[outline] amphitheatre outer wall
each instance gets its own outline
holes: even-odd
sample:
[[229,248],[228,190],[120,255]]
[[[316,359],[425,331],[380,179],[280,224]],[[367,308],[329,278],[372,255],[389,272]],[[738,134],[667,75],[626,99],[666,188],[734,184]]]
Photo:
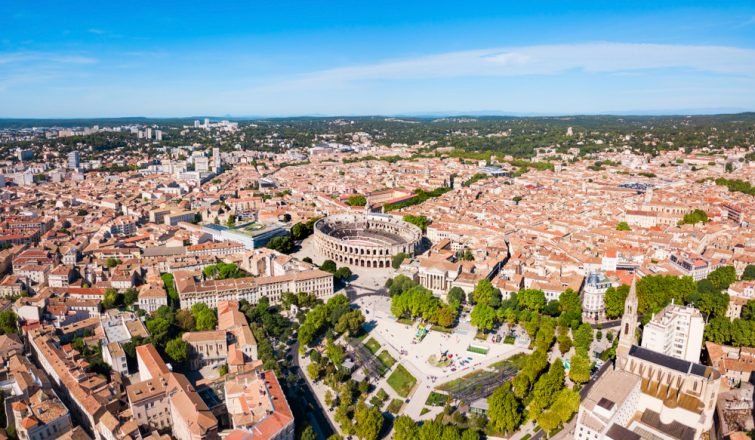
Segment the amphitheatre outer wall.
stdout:
[[371,213],[362,213],[356,214],[347,213],[332,215],[319,220],[314,224],[315,247],[322,256],[344,265],[369,268],[386,268],[391,267],[392,257],[400,253],[414,255],[415,249],[422,239],[422,232],[420,228],[390,215]]

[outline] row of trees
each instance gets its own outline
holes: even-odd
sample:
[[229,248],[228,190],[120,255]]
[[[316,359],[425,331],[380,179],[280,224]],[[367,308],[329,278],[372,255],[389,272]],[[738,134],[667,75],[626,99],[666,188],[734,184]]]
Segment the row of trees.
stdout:
[[[671,275],[656,275],[644,277],[637,281],[638,311],[642,314],[649,315],[644,317],[644,322],[650,319],[650,315],[658,312],[673,300],[676,304],[689,304],[693,305],[709,318],[724,316],[728,305],[729,299],[727,294],[722,292],[736,281],[736,273],[734,268],[730,266],[725,266],[712,271],[707,278],[696,283],[689,277],[678,277]],[[605,299],[606,313],[609,318],[618,318],[623,313],[625,301],[629,290],[629,286],[624,285],[617,288],[611,287],[606,291]],[[755,269],[750,271],[755,279]],[[748,274],[746,269],[744,280]]]
[[471,429],[462,429],[452,424],[444,424],[439,421],[433,420],[421,422],[421,425],[416,423],[410,416],[403,415],[398,417],[394,420],[393,435],[394,440],[479,440],[480,436],[477,430]]
[[399,275],[388,283],[389,291],[391,298],[391,313],[398,318],[411,319],[420,318],[433,324],[448,328],[454,326],[459,314],[464,295],[463,290],[456,288],[453,293],[448,296],[448,303],[444,303],[429,290],[419,285],[414,281],[403,275]]
[[563,363],[557,359],[549,368],[547,352],[541,345],[531,355],[522,357],[518,361],[522,368],[512,381],[501,385],[488,398],[489,409],[488,413],[489,425],[496,433],[514,433],[523,422],[533,420],[547,432],[551,432],[569,420],[579,407],[579,394],[577,390],[566,388],[564,384],[565,374]]
[[332,331],[338,334],[348,331],[351,336],[355,335],[360,331],[361,327],[365,320],[364,316],[360,310],[352,310],[346,297],[342,293],[331,297],[325,304],[317,304],[308,312],[299,329],[298,340],[301,345],[300,351],[304,351],[306,346],[312,342],[316,337],[328,331]]

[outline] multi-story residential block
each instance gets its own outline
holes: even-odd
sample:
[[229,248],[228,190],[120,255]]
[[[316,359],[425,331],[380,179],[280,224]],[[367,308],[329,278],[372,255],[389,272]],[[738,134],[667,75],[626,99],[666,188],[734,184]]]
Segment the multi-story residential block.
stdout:
[[284,292],[308,292],[319,298],[327,298],[333,294],[333,274],[316,269],[275,276],[267,276],[219,280],[198,280],[194,274],[182,272],[174,274],[182,308],[189,309],[195,304],[204,303],[213,308],[217,307],[220,301],[233,300],[245,300],[253,304],[257,303],[261,297],[269,298],[271,304],[279,304]]
[[670,356],[692,362],[699,362],[705,323],[700,311],[691,306],[680,306],[672,303],[653,317],[643,329],[642,340],[642,347]]
[[150,313],[154,312],[162,306],[168,306],[168,299],[166,291],[162,286],[158,286],[151,284],[146,284],[140,288],[138,294],[138,302],[139,308]]
[[11,405],[17,433],[19,440],[40,440],[57,439],[72,430],[72,421],[69,411],[52,390],[40,390],[30,396],[27,401],[16,401]]
[[582,299],[583,319],[590,321],[600,321],[605,319],[605,293],[612,284],[605,276],[602,272],[590,272],[586,278],[582,291]]
[[727,292],[729,296],[729,302],[726,315],[729,319],[733,320],[741,317],[742,309],[747,303],[755,298],[755,281],[739,281],[730,285]]
[[141,381],[127,386],[127,395],[134,418],[138,425],[146,429],[163,429],[170,426],[173,437],[179,440],[216,440],[218,436],[218,421],[186,377],[181,374],[171,372],[168,367],[151,344],[136,347],[137,362]]
[[226,380],[224,388],[227,407],[233,429],[227,438],[242,440],[294,440],[294,417],[273,371],[254,371],[248,373],[240,374]]
[[182,335],[182,339],[189,345],[189,360],[190,368],[197,370],[209,365],[219,365],[225,363],[228,357],[228,346],[226,332],[225,330],[217,330],[213,331],[187,332]]

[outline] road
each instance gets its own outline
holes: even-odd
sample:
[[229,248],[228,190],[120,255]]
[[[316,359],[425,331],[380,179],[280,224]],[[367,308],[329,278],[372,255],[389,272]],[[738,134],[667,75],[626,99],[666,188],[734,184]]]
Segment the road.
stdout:
[[296,384],[288,385],[285,380],[281,380],[281,384],[285,384],[284,386],[288,402],[294,412],[296,420],[302,420],[306,419],[316,432],[321,440],[326,439],[336,433],[336,429],[331,423],[325,412],[326,410],[322,408],[314,393],[308,381],[304,376],[305,372],[299,367],[299,359],[298,354],[299,344],[297,340],[295,343],[289,346],[286,357],[290,357],[293,367],[299,379]]

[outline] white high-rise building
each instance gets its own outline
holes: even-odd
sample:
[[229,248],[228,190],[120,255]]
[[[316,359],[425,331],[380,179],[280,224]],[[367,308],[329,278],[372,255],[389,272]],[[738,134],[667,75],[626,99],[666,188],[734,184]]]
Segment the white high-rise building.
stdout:
[[152,129],[150,128],[146,128],[145,132],[145,136],[147,139],[151,139],[152,137]]
[[200,122],[199,120],[195,120],[194,123],[194,128],[199,128],[200,126]]
[[205,118],[204,121],[204,126],[205,128],[209,128],[209,124],[210,124],[209,118]]
[[80,152],[78,151],[71,151],[68,155],[68,168],[71,169],[76,169],[80,168]]
[[654,351],[691,362],[699,362],[702,345],[705,322],[700,312],[693,307],[676,305],[672,303],[652,318],[650,322],[644,327],[641,346]]
[[162,136],[163,134],[161,130],[155,130],[155,140],[160,141],[162,140]]

